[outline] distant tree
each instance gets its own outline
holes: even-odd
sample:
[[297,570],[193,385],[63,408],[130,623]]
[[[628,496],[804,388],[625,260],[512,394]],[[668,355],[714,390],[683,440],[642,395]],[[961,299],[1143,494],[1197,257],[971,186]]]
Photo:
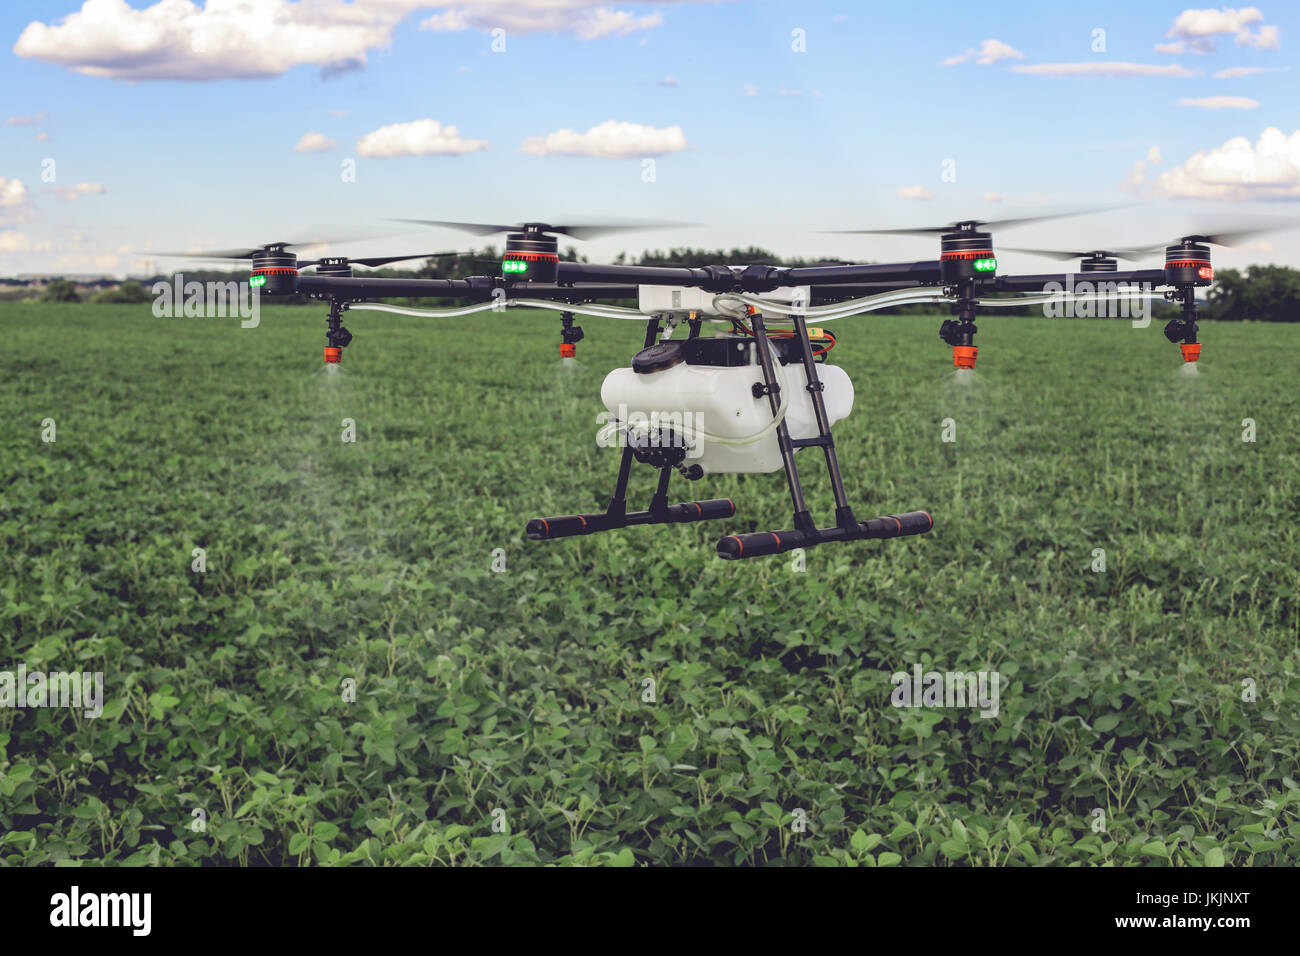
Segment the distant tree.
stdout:
[[51,282],[47,285],[42,296],[42,301],[55,302],[80,302],[81,298],[77,291],[75,284],[67,280],[59,279]]
[[119,304],[124,303],[137,304],[151,301],[151,295],[135,280],[130,280],[123,283],[116,289],[105,290],[93,296],[91,300],[94,303],[102,303]]
[[1207,318],[1228,321],[1242,321],[1247,320],[1289,322],[1300,321],[1300,271],[1284,266],[1250,266],[1244,274],[1234,269],[1216,271],[1214,286],[1207,293],[1205,314]]

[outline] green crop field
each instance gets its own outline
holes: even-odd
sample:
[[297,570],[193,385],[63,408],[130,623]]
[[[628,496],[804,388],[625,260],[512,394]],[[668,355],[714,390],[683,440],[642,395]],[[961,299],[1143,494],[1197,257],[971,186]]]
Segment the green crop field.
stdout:
[[[836,429],[850,495],[860,518],[924,508],[936,517],[929,536],[814,548],[804,555],[725,563],[713,551],[722,533],[789,526],[789,500],[781,474],[674,482],[676,500],[733,496],[736,518],[533,544],[521,532],[528,517],[601,509],[613,484],[617,452],[596,447],[600,379],[641,345],[640,325],[589,317],[576,370],[558,366],[559,317],[547,313],[490,314],[452,321],[355,313],[344,375],[321,374],[322,309],[267,308],[255,330],[228,319],[154,319],[147,307],[0,303],[0,670],[104,673],[103,715],[70,707],[0,708],[0,863],[367,864],[1293,865],[1300,861],[1300,612],[1300,400],[1295,385],[1300,326],[1203,323],[1204,356],[1194,377],[1159,331],[1116,321],[983,317],[975,382],[956,381],[934,317],[863,317],[838,321],[835,359],[855,379],[855,412]],[[1000,711],[892,706],[893,673],[997,671]],[[824,468],[802,453],[815,517],[831,522]],[[644,507],[654,476],[638,465],[632,495]]]

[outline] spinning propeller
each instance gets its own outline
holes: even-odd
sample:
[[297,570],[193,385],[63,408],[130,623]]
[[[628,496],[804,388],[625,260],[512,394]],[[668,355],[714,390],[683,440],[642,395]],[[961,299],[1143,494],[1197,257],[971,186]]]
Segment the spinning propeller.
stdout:
[[670,222],[600,223],[557,225],[534,221],[510,225],[415,219],[400,219],[394,221],[449,228],[482,236],[506,232],[507,236],[501,264],[502,274],[526,279],[533,282],[554,283],[558,276],[558,235],[582,241],[641,230],[687,226],[691,224]]

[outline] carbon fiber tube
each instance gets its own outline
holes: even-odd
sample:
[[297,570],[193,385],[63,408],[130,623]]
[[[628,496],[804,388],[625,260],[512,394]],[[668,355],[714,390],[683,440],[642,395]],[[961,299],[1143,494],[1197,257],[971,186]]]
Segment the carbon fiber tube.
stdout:
[[723,537],[717,543],[717,552],[721,557],[731,560],[776,554],[802,547],[810,547],[824,542],[866,539],[883,539],[927,533],[933,526],[933,518],[925,511],[916,511],[902,514],[875,518],[859,523],[855,530],[836,527],[807,532],[793,530],[756,532]]

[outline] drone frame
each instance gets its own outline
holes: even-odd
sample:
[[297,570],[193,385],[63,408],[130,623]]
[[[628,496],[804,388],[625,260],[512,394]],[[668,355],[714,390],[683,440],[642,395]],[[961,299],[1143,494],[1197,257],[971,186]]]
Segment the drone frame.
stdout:
[[[264,295],[301,294],[330,301],[325,362],[337,363],[352,337],[340,320],[351,304],[394,297],[446,297],[507,304],[512,293],[552,302],[564,319],[562,354],[570,355],[581,334],[565,306],[636,297],[642,285],[694,288],[717,295],[757,295],[783,288],[808,287],[813,302],[837,302],[859,296],[931,287],[950,303],[955,318],[943,321],[939,336],[952,347],[956,368],[974,367],[975,320],[981,294],[1038,292],[1055,283],[1067,288],[1076,273],[998,276],[990,233],[978,231],[979,221],[967,220],[943,235],[941,259],[885,264],[847,264],[786,267],[763,265],[656,266],[608,265],[561,261],[538,223],[509,238],[500,277],[476,276],[463,279],[355,277],[346,258],[323,259],[320,274],[301,274],[287,243],[273,243],[251,254],[253,279]],[[935,525],[929,512],[916,511],[859,521],[848,501],[804,314],[791,309],[796,349],[800,352],[818,435],[794,440],[782,416],[774,431],[793,506],[792,529],[726,535],[716,543],[719,556],[731,560],[775,554],[828,542],[891,538],[926,533]],[[614,492],[604,512],[531,519],[524,530],[532,540],[550,540],[646,524],[684,523],[735,516],[731,498],[668,503],[667,491],[674,467],[695,478],[678,460],[640,453],[624,440]],[[1195,289],[1211,284],[1213,276],[1206,236],[1187,236],[1166,248],[1164,269],[1116,270],[1113,261],[1085,263],[1082,275],[1122,286],[1165,290],[1164,298],[1181,303],[1181,316],[1165,327],[1170,342],[1181,342],[1184,362],[1199,359]],[[819,528],[806,500],[794,453],[809,446],[822,449],[834,499],[835,523]],[[779,416],[780,389],[762,309],[748,306],[763,381],[754,385],[755,397],[767,396],[774,416]],[[626,500],[632,462],[639,459],[660,468],[657,487],[646,510],[628,512]],[[654,345],[666,314],[648,315],[643,348]],[[689,338],[699,337],[701,321],[692,312]]]

